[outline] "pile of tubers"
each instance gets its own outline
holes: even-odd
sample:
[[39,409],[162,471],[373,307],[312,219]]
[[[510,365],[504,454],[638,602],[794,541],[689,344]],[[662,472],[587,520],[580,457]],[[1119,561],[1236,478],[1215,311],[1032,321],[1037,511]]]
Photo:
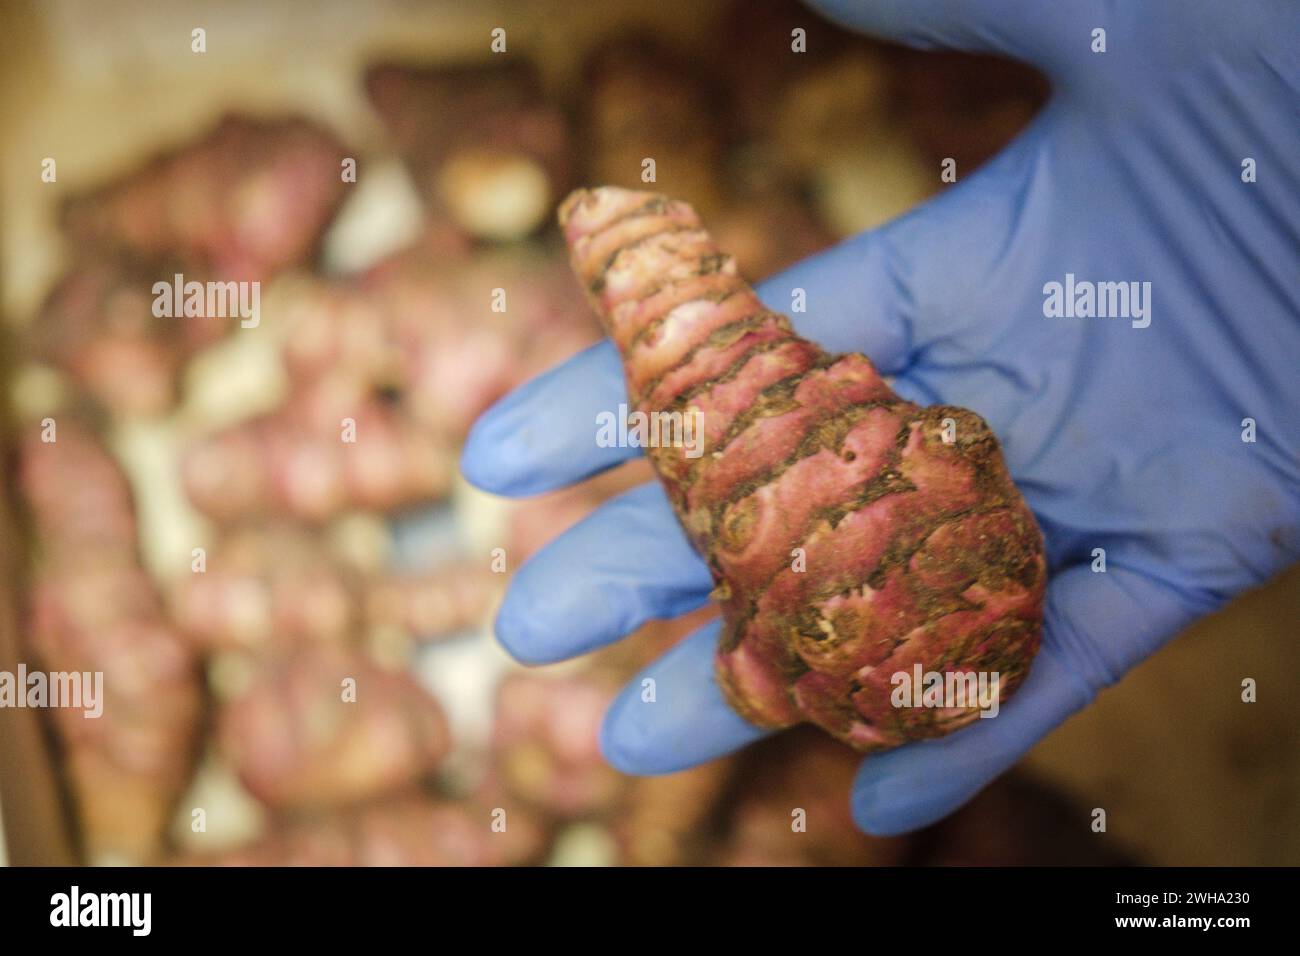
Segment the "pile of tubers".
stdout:
[[[909,62],[819,23],[808,39],[828,56],[792,56],[789,23],[810,21],[795,4],[735,5],[725,50],[629,33],[588,51],[566,76],[518,51],[482,64],[374,63],[358,80],[387,139],[367,146],[359,177],[387,152],[400,161],[418,199],[419,238],[349,274],[326,273],[324,242],[356,188],[345,172],[357,155],[337,130],[301,116],[226,116],[211,129],[64,203],[60,222],[72,256],[23,338],[18,379],[58,384],[15,399],[16,472],[28,553],[23,625],[31,667],[104,673],[104,717],[52,710],[48,718],[86,862],[252,865],[514,865],[552,860],[633,864],[875,865],[917,860],[917,844],[857,834],[843,802],[858,756],[825,736],[803,734],[681,774],[631,780],[600,760],[598,722],[616,688],[714,612],[648,625],[624,644],[570,666],[493,676],[488,732],[464,735],[455,708],[410,669],[483,634],[510,570],[602,501],[658,470],[688,531],[714,568],[726,626],[718,673],[736,709],[766,727],[812,721],[861,751],[950,730],[970,714],[898,713],[880,703],[879,675],[915,661],[1000,668],[1010,693],[1034,650],[1043,573],[1037,530],[998,464],[995,440],[969,411],[915,408],[894,397],[863,356],[830,357],[762,308],[746,282],[783,269],[923,192],[881,166],[931,147],[923,129],[910,139],[890,110]],[[425,564],[397,564],[391,522],[427,512],[467,522],[455,467],[468,427],[496,398],[601,338],[588,296],[625,354],[630,393],[643,409],[702,408],[711,455],[698,465],[667,455],[510,509],[494,534],[507,565],[503,574],[480,539],[459,537]],[[172,277],[264,285],[264,319],[253,328],[222,318],[159,318],[149,290]],[[277,382],[262,404],[212,415],[199,396],[208,362],[240,363],[251,338]],[[167,493],[182,509],[148,521],[158,490],[130,449],[138,435],[165,436]],[[970,109],[960,72],[927,80],[923,113],[935,125]],[[1009,135],[1034,93],[1009,76],[990,95]],[[158,525],[178,524],[202,559],[159,560]],[[627,187],[576,194],[554,229],[555,205],[581,181]],[[791,548],[804,547],[815,576],[782,575]],[[379,543],[359,550],[339,544],[359,524]],[[958,420],[956,445],[936,437],[944,417]],[[989,151],[967,121],[968,154]],[[691,205],[633,191],[646,188],[686,197]],[[902,183],[883,197],[862,183]],[[716,246],[691,207],[715,226]]]

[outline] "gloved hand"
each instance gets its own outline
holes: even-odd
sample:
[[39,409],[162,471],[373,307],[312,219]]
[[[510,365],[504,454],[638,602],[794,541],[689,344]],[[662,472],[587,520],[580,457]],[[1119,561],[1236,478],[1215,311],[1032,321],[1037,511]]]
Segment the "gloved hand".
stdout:
[[[862,350],[915,402],[965,405],[983,414],[1003,443],[1008,465],[1045,531],[1050,571],[1043,647],[1026,682],[999,715],[937,740],[909,745],[865,761],[852,795],[856,819],[868,831],[890,835],[927,824],[961,805],[1048,732],[1191,622],[1300,557],[1300,94],[1300,4],[1195,0],[1135,3],[1082,0],[1045,9],[1028,0],[845,0],[821,5],[843,23],[907,44],[1002,53],[1032,62],[1051,77],[1055,95],[1029,128],[993,161],[919,209],[767,280],[758,290],[771,309],[786,311],[793,286],[806,289],[808,312],[792,316],[798,331],[832,350]],[[511,652],[528,663],[568,658],[618,639],[649,618],[676,615],[704,603],[711,582],[656,484],[611,501],[520,568],[499,615],[498,636]],[[464,455],[463,472],[482,488],[509,496],[542,493],[617,464],[637,451],[596,447],[596,414],[625,400],[619,360],[607,341],[509,395],[478,422]],[[711,677],[716,624],[692,636],[647,670],[657,683],[657,703],[642,703],[639,677],[611,707],[602,732],[610,763],[630,773],[672,772],[729,752],[762,734],[727,709]],[[1052,317],[1052,283],[1071,283],[1139,283],[1127,317]],[[1235,694],[1240,675],[1232,673],[1212,693]],[[1096,28],[1105,30],[1105,52],[1093,52]],[[1093,571],[1098,548],[1105,550],[1105,572]]]

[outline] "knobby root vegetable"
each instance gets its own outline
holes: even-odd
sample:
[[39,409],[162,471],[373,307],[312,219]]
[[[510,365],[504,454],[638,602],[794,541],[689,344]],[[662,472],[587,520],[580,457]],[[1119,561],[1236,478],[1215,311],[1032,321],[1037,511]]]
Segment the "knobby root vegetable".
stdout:
[[1004,467],[996,437],[976,413],[951,406],[919,407],[896,396],[862,354],[832,355],[794,333],[787,318],[768,309],[738,274],[734,260],[719,251],[690,206],[661,196],[609,187],[573,193],[559,210],[573,265],[621,353],[632,406],[644,413],[690,415],[703,438],[703,454],[693,441],[666,441],[646,450],[687,533],[710,567],[725,620],[716,662],[717,683],[738,713],[759,726],[775,728],[811,721],[863,752],[949,732],[979,717],[979,700],[959,700],[964,706],[916,706],[894,694],[896,673],[997,674],[998,695],[1004,700],[1022,680],[1039,643],[1045,571],[1041,533]]
[[87,857],[91,861],[145,862],[157,859],[172,806],[191,774],[204,698],[196,659],[163,613],[162,602],[137,553],[135,516],[126,477],[91,432],[70,417],[59,417],[55,442],[42,442],[33,430],[20,452],[19,477],[38,551],[27,606],[28,645],[43,668],[56,672],[103,674],[97,706],[102,716],[87,719],[80,708],[53,708],[51,714],[62,751]]
[[[199,510],[220,524],[281,511],[310,522],[323,522],[349,507],[387,512],[440,498],[450,490],[458,447],[475,418],[493,402],[526,379],[599,339],[599,331],[584,310],[562,259],[525,248],[480,255],[470,262],[440,260],[432,247],[421,246],[383,261],[354,282],[299,282],[290,292],[282,358],[291,387],[287,401],[273,412],[205,437],[190,449],[182,468],[186,492]],[[344,440],[343,420],[355,421],[355,441]]]
[[303,392],[277,411],[207,437],[188,449],[182,463],[182,479],[189,498],[200,511],[219,523],[280,513],[313,523],[326,521],[349,507],[389,512],[412,504],[439,499],[449,491],[454,471],[454,452],[443,439],[414,423],[401,411],[370,395],[338,406],[341,414],[329,419],[311,405],[314,394]]
[[173,616],[186,635],[202,650],[221,650],[241,648],[282,651],[300,643],[317,642],[342,644],[356,632],[356,575],[329,553],[321,535],[288,522],[268,522],[234,528],[209,549],[203,572],[184,570],[173,583],[170,597]]
[[306,809],[348,804],[398,790],[430,775],[450,749],[449,731],[439,704],[409,676],[380,668],[363,654],[317,645],[265,666],[248,689],[224,706],[218,731],[223,749],[248,791],[268,806],[278,809]]
[[254,844],[220,853],[176,859],[175,866],[497,866],[539,863],[549,843],[549,834],[529,810],[509,803],[504,805],[480,799],[449,800],[412,793],[368,804],[339,814],[282,823]]
[[75,383],[109,411],[123,416],[161,414],[174,402],[180,365],[191,347],[206,343],[193,341],[197,333],[220,328],[218,323],[205,321],[182,322],[153,316],[150,286],[159,276],[159,270],[109,258],[89,257],[74,265],[52,290],[31,328],[31,352],[37,357],[55,364],[67,372]]
[[584,659],[581,671],[557,674],[522,672],[509,674],[498,686],[493,724],[492,767],[494,782],[506,793],[532,807],[564,820],[609,820],[626,859],[642,863],[680,863],[700,849],[690,843],[707,818],[710,795],[721,788],[729,763],[717,760],[707,767],[654,779],[656,784],[616,773],[600,755],[599,736],[602,719],[617,690],[653,660],[717,614],[708,607],[675,619],[650,621],[631,636]]
[[[478,253],[465,261],[437,260],[422,249],[394,256],[373,268],[358,283],[359,290],[380,314],[381,329],[389,348],[398,358],[391,383],[397,387],[401,404],[417,422],[459,444],[476,418],[493,402],[528,378],[600,339],[598,323],[592,322],[561,256],[531,245]],[[344,355],[352,350],[345,342]]]
[[[64,208],[63,227],[77,247],[118,250],[153,263],[176,257],[189,279],[260,281],[308,259],[348,187],[341,175],[345,149],[326,129],[294,116],[270,121],[233,115],[224,117],[208,136],[162,155],[144,168],[94,191],[71,199]],[[171,273],[155,275],[155,281],[171,279]]]
[[504,584],[501,575],[495,574],[484,564],[450,563],[417,572],[398,574],[354,565],[318,530],[281,520],[231,528],[209,551],[202,573],[186,569],[172,583],[169,606],[178,625],[200,650],[247,650],[279,656],[302,644],[354,645],[364,635],[368,644],[382,636],[386,641],[398,636],[402,645],[450,636],[484,623]]
[[367,625],[372,628],[389,628],[402,632],[417,641],[447,637],[485,624],[504,587],[503,576],[493,572],[486,566],[450,565],[425,572],[374,577],[365,583],[365,612]]
[[32,425],[24,436],[19,455],[18,484],[33,530],[39,539],[40,563],[54,564],[66,553],[93,548],[126,562],[135,557],[137,546],[137,528],[131,491],[126,475],[88,427],[62,415],[54,421],[53,441],[43,442]]
[[548,836],[538,819],[527,809],[514,804],[496,805],[477,800],[455,801],[410,798],[360,813],[357,823],[358,866],[504,866],[538,862],[547,845]]
[[603,822],[614,840],[620,861],[632,865],[681,865],[702,863],[710,843],[711,831],[734,767],[731,760],[721,760],[680,772],[648,778],[628,778],[611,769],[598,752],[599,725],[614,689],[592,672],[558,678],[548,678],[525,674],[513,675],[502,683],[495,722],[491,781],[521,805],[562,822]]
[[492,747],[494,768],[505,791],[529,805],[565,819],[591,818],[611,812],[623,795],[626,780],[602,759],[599,747],[599,728],[606,708],[616,693],[617,683],[603,675],[580,674],[549,677],[522,673],[508,675],[498,688]]

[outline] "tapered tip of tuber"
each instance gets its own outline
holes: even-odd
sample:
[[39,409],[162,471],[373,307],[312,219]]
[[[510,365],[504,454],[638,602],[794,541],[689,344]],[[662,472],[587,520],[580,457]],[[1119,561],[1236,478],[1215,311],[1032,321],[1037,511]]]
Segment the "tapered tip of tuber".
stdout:
[[620,352],[632,403],[648,424],[648,454],[687,533],[710,567],[725,620],[716,667],[718,683],[734,709],[756,724],[775,728],[810,721],[864,752],[943,734],[996,710],[1023,678],[1039,643],[1046,574],[1041,533],[1005,469],[997,439],[978,414],[952,406],[920,407],[896,396],[864,355],[830,355],[797,334],[786,317],[767,310],[686,204],[657,194],[607,187],[571,193],[558,210],[572,265]]

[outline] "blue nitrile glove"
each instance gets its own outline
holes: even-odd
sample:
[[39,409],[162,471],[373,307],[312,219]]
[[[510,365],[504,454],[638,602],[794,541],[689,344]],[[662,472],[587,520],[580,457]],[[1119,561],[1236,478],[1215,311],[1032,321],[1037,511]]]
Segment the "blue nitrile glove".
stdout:
[[[1008,465],[1045,531],[1050,569],[1044,644],[1025,683],[997,718],[865,760],[852,796],[857,821],[868,831],[889,835],[925,825],[957,808],[1073,712],[1193,621],[1300,557],[1300,5],[1291,0],[1037,3],[1032,0],[861,0],[822,5],[842,22],[906,44],[1006,53],[1035,64],[1052,78],[1055,96],[1029,129],[985,167],[908,215],[798,265],[758,288],[771,309],[786,311],[793,286],[807,289],[808,312],[792,316],[799,332],[831,350],[862,350],[915,402],[966,405],[985,417],[1002,441]],[[610,502],[520,568],[498,618],[498,637],[520,660],[539,662],[571,657],[620,638],[649,618],[680,614],[704,603],[711,582],[656,484]],[[557,488],[626,460],[635,450],[597,447],[594,419],[625,399],[615,349],[606,341],[509,395],[478,422],[463,457],[464,473],[483,489],[518,497]],[[716,624],[693,636],[652,666],[658,702],[641,703],[638,679],[613,705],[602,730],[609,762],[632,774],[673,771],[725,754],[761,735],[726,707],[711,677]],[[1136,282],[1150,293],[1129,303],[1129,317],[1048,317],[1064,294],[1100,282]],[[1242,675],[1231,671],[1207,694],[1238,694]],[[1105,550],[1105,573],[1093,570],[1098,548]]]

